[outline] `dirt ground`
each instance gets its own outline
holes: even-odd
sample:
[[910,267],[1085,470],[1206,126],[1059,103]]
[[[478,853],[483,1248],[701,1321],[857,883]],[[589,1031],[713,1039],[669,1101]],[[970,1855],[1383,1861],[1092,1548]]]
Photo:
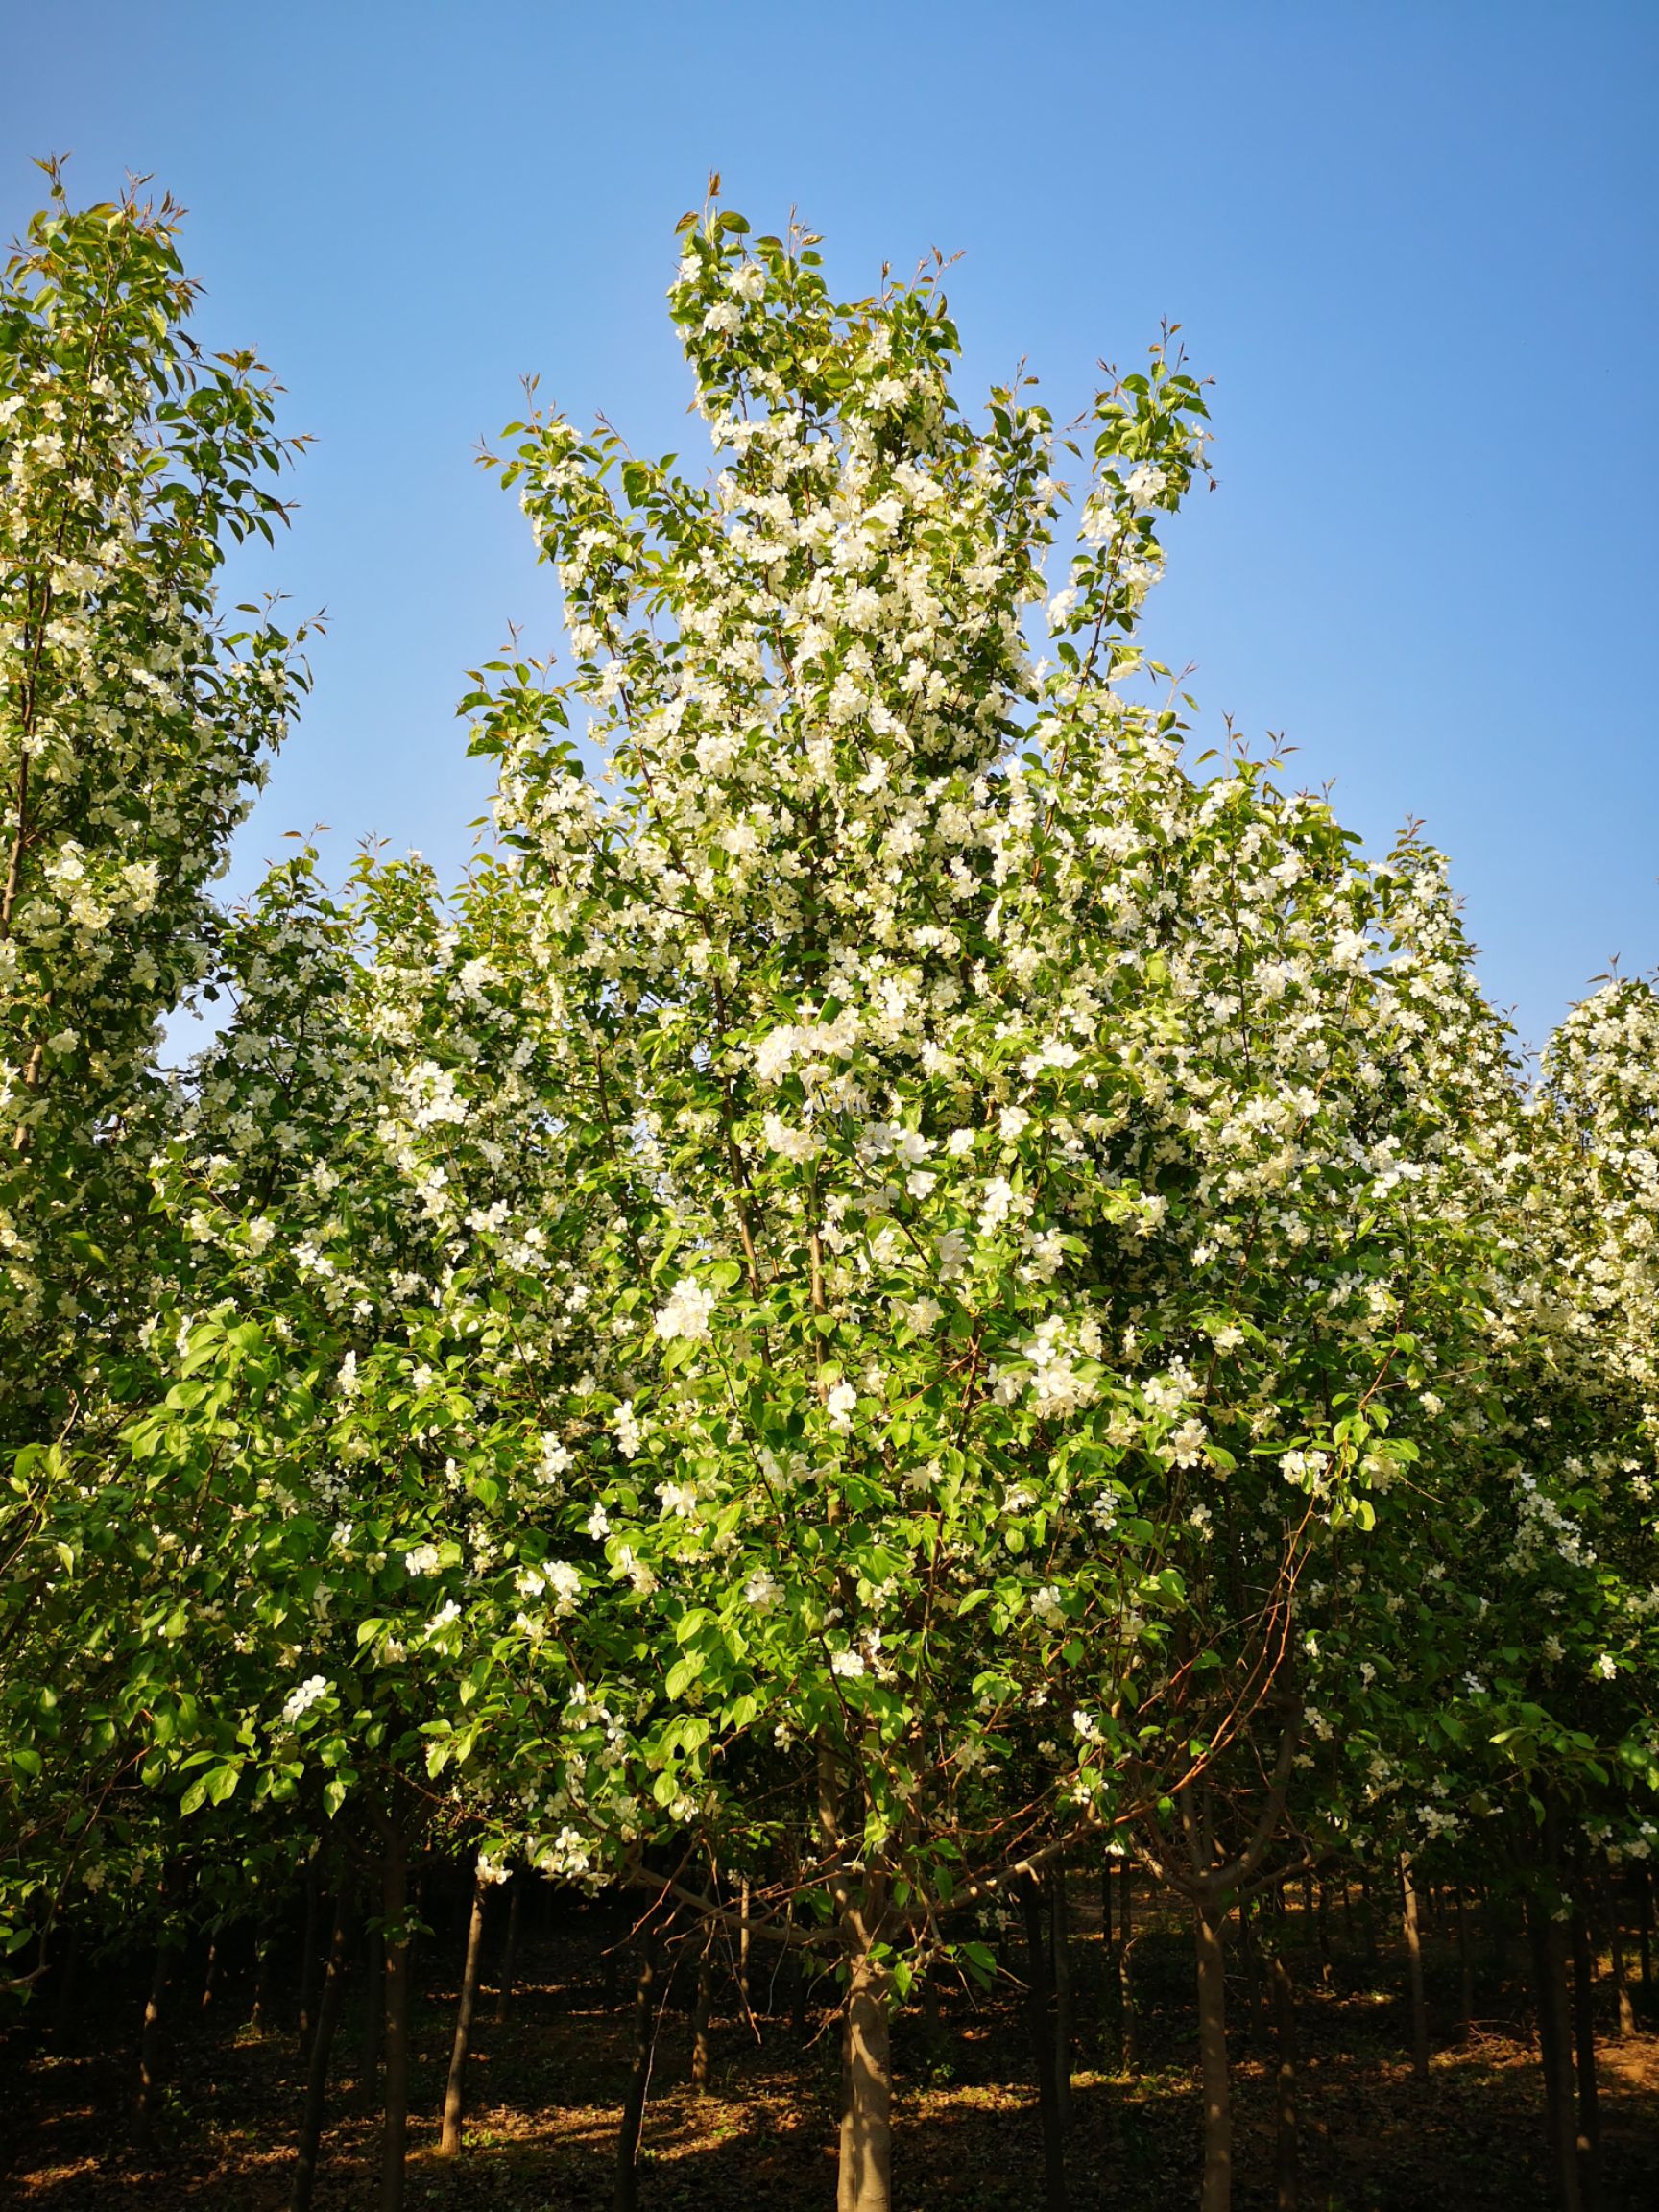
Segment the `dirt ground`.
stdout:
[[[204,2011],[190,1960],[176,1978],[167,2098],[151,2152],[133,2147],[132,2118],[142,1975],[84,1969],[78,2017],[26,2020],[0,2044],[0,2204],[52,2212],[286,2212],[302,2079],[292,2025],[255,2035],[245,2025],[252,1972],[227,1974]],[[1540,2076],[1518,1988],[1485,1962],[1471,2036],[1457,2035],[1456,1974],[1448,1945],[1430,1946],[1436,2048],[1427,2092],[1410,2081],[1402,1960],[1334,1944],[1328,1981],[1310,1942],[1299,1948],[1305,2212],[1527,2212],[1547,2206]],[[605,1958],[625,1931],[600,1910],[552,1906],[526,1934],[510,2021],[497,2025],[489,1989],[480,2009],[464,2155],[440,2158],[436,2126],[456,1996],[448,1924],[421,1946],[408,2204],[427,2212],[583,2212],[611,2203],[615,2130],[631,2045],[630,2005],[610,1998]],[[661,2017],[639,2178],[643,2212],[827,2212],[834,2198],[835,2039],[819,2013],[798,2031],[782,2008],[754,2030],[728,2010],[717,2026],[709,2096],[690,2090],[686,1969]],[[1165,2212],[1196,2201],[1198,2107],[1190,1952],[1178,1929],[1151,1923],[1135,1943],[1139,2072],[1107,2067],[1099,1935],[1083,1925],[1075,1940],[1078,2062],[1068,2160],[1074,2212]],[[896,2029],[896,2204],[1018,2212],[1043,2201],[1034,2075],[1018,1990],[947,1995],[937,2029],[907,2013]],[[1659,2034],[1621,2037],[1603,1986],[1601,2212],[1659,2209]],[[339,2041],[317,2212],[373,2212],[378,2128],[362,2082],[362,1994],[352,1987]],[[1262,2021],[1241,1974],[1230,1993],[1237,2116],[1236,2203],[1244,2212],[1272,2204],[1273,2073]]]

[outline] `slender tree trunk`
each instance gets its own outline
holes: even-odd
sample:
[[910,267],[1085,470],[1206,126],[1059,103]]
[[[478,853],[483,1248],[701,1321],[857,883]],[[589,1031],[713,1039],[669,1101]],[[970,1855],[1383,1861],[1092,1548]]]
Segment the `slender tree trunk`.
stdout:
[[1351,1884],[1349,1879],[1348,1870],[1344,1868],[1341,1881],[1340,1894],[1345,1943],[1351,1955],[1354,1943],[1354,1923]]
[[1645,1865],[1641,1869],[1639,1937],[1640,1983],[1645,2013],[1649,2004],[1651,1986],[1651,1952],[1652,1894],[1650,1870]]
[[1455,1939],[1459,1976],[1460,2034],[1464,2041],[1472,2040],[1474,2030],[1474,1989],[1471,1952],[1468,1940],[1462,1886],[1458,1884],[1454,1887]]
[[305,1883],[305,1908],[301,1951],[301,1973],[298,2003],[298,2042],[301,2056],[308,2053],[314,2034],[322,1969],[322,1870],[319,1858],[313,1857],[307,1867]]
[[60,2051],[69,2040],[77,1984],[80,1951],[80,1936],[78,1927],[71,1926],[57,1972],[52,2026],[52,2035],[55,2044]]
[[884,1974],[863,1948],[852,1958],[844,2024],[844,2101],[838,2176],[837,2212],[891,2212],[891,2056]]
[[1527,1903],[1527,1918],[1531,1943],[1535,2001],[1545,2089],[1547,2128],[1560,2212],[1582,2212],[1575,2128],[1572,2122],[1572,2041],[1568,2013],[1563,1930],[1535,1898]]
[[1126,1856],[1119,1864],[1119,1943],[1126,1947],[1132,1939],[1132,1899],[1133,1878],[1131,1862]]
[[360,2093],[364,2103],[372,2108],[377,2102],[378,2078],[384,2039],[386,1990],[384,1936],[377,1925],[368,1935],[366,1949],[366,1985],[362,2038]]
[[1232,2128],[1225,2006],[1225,1961],[1221,1909],[1206,1902],[1196,1906],[1193,1913],[1196,1952],[1197,2001],[1203,2104],[1203,2175],[1200,2203],[1203,2212],[1231,2212]]
[[141,2141],[150,2142],[159,2103],[163,2066],[163,2029],[166,1992],[172,1965],[172,1954],[163,1941],[157,1945],[155,1966],[144,2011],[140,2044],[138,2125]]
[[408,1844],[401,1831],[394,1831],[387,1844],[383,1868],[385,2025],[385,2067],[380,2212],[403,2212],[409,2083],[411,1998],[411,1945],[408,1931]]
[[488,1886],[481,1876],[474,1881],[468,1925],[463,1973],[443,2112],[440,2153],[445,2156],[458,2155],[462,2148],[462,2126],[467,2070],[481,1966],[486,1900]]
[[634,2056],[618,2136],[613,2212],[637,2212],[638,2157],[655,2043],[655,2017],[659,1970],[659,1942],[655,1934],[646,1934],[641,1942],[634,2006]]
[[1062,2127],[1070,2127],[1072,2114],[1073,2020],[1070,1901],[1067,1889],[1064,1859],[1057,1858],[1049,1867],[1049,1896],[1054,2004],[1054,2068],[1057,2106]]
[[1316,1939],[1322,1983],[1328,1989],[1331,1984],[1332,1964],[1329,1931],[1329,1908],[1328,1886],[1322,1876],[1316,1884],[1314,1908]]
[[213,1999],[216,1975],[219,1960],[219,1936],[215,1933],[210,1936],[204,1973],[200,1998],[200,2009],[206,2011],[210,2007]]
[[330,2058],[342,2005],[348,1923],[348,1903],[344,1881],[336,1896],[316,2029],[311,2049],[290,2212],[310,2212],[320,2153]]
[[1262,1994],[1260,1966],[1253,1922],[1254,1916],[1251,1899],[1241,1896],[1238,1906],[1240,1944],[1245,1972],[1244,2042],[1247,2052],[1254,2054]]
[[1403,1925],[1407,1958],[1412,2032],[1413,2077],[1417,2083],[1426,2087],[1430,2079],[1430,2045],[1419,1919],[1418,1896],[1408,1857],[1402,1856],[1400,1865],[1403,1898]]
[[505,2023],[509,2017],[513,1995],[523,1891],[528,1875],[520,1869],[510,1876],[507,1923],[494,2014],[497,2023]]
[[1585,2212],[1599,2212],[1599,2122],[1595,2036],[1593,1952],[1587,1912],[1580,1908],[1575,1911],[1572,1926],[1574,1979],[1574,2034],[1577,2095],[1576,2149],[1581,2200]]
[[715,1939],[715,1927],[711,1924],[699,1953],[694,1994],[691,2029],[691,2085],[699,2098],[708,2094],[710,2055],[710,2027],[712,2011],[712,1952]]
[[255,1976],[250,2021],[251,2030],[256,2036],[263,2033],[270,2010],[273,1935],[268,1924],[262,1922],[257,1930],[255,1941]]
[[1044,1936],[1041,1885],[1034,1876],[1022,1882],[1022,1899],[1026,1939],[1028,2032],[1038,2078],[1039,2112],[1045,2174],[1045,2203],[1048,2212],[1066,2212],[1068,2199],[1062,2121],[1055,2058],[1055,2041],[1050,2000],[1047,1947]]
[[751,1879],[746,1873],[741,1877],[739,1887],[738,1982],[739,1993],[744,2012],[753,2019],[750,1990],[751,1939],[750,1917]]
[[1299,2197],[1299,2143],[1295,1997],[1294,1986],[1281,1946],[1274,1951],[1271,1968],[1277,2049],[1275,2173],[1276,2212],[1297,2212]]
[[1132,1939],[1120,1944],[1118,1960],[1120,1990],[1121,2052],[1123,2072],[1131,2079],[1139,2078],[1139,2019],[1134,1978]]
[[1616,1996],[1618,2026],[1620,2038],[1628,2038],[1635,2033],[1635,2015],[1629,1989],[1621,1901],[1618,1884],[1610,1880],[1606,1890],[1611,1970]]

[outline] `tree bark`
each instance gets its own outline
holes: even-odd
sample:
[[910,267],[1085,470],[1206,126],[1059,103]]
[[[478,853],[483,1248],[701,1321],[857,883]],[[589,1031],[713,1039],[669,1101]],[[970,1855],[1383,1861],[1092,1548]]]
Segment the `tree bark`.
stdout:
[[384,1937],[378,1925],[369,1931],[366,1947],[366,1985],[359,2092],[365,2104],[372,2107],[376,2101],[377,2080],[383,2048],[386,1996]]
[[273,1936],[268,1924],[261,1923],[256,1933],[255,1945],[255,1975],[250,2020],[251,2031],[256,2035],[262,2034],[270,2009]]
[[305,1882],[305,1910],[301,1948],[301,1974],[298,2002],[298,2043],[301,2056],[308,2053],[314,2035],[322,1970],[321,1944],[322,1915],[322,1868],[316,1856],[308,1863]]
[[403,2212],[409,2080],[411,1994],[411,1947],[408,1930],[408,1844],[401,1831],[394,1831],[388,1841],[383,1865],[385,2026],[384,2113],[382,2147],[380,2212]]
[[1225,1958],[1222,1929],[1224,1909],[1207,1897],[1195,1905],[1193,1916],[1196,1953],[1197,2003],[1203,2107],[1203,2174],[1200,2201],[1203,2212],[1231,2212],[1232,2128],[1225,2003]]
[[1120,1993],[1121,2057],[1123,2072],[1131,2079],[1139,2079],[1139,2023],[1133,1966],[1133,1940],[1126,1940],[1120,1945],[1118,1960]]
[[57,1968],[52,2025],[52,2035],[55,2044],[60,2051],[69,2040],[77,1987],[80,1948],[80,1930],[72,1925],[69,1929],[63,1953]]
[[710,2050],[710,2026],[712,2011],[712,1954],[716,1929],[711,1925],[699,1953],[692,2012],[690,2079],[693,2090],[700,2097],[708,2094]]
[[1581,2201],[1585,2212],[1599,2212],[1599,2122],[1595,2036],[1593,1952],[1587,1914],[1581,1907],[1574,1911],[1572,1929],[1574,1978],[1574,2034],[1577,2095],[1576,2150]]
[[172,1955],[164,1941],[157,1945],[154,1971],[144,2011],[140,2045],[138,2119],[140,2141],[150,2142],[160,2097],[163,2064],[163,2026],[166,1992],[172,1965]]
[[838,2176],[837,2212],[891,2212],[891,2053],[884,1973],[863,1946],[852,1956],[844,2022],[844,2100]]
[[336,1896],[315,2033],[311,2049],[290,2212],[310,2212],[321,2146],[330,2058],[342,2006],[348,1917],[347,1896],[343,1883]]
[[659,1970],[659,1942],[655,1934],[646,1934],[641,1942],[634,2006],[634,2057],[619,2128],[613,2212],[637,2212],[638,2157],[654,2050],[656,1999]]
[[1295,2000],[1294,1987],[1281,1946],[1274,1951],[1271,1971],[1277,2049],[1275,2162],[1276,2212],[1297,2212],[1299,2197],[1299,2139]]
[[1420,2086],[1426,2086],[1430,2079],[1430,2050],[1427,2005],[1421,1944],[1418,1893],[1413,1880],[1409,1857],[1403,1855],[1400,1862],[1403,1901],[1403,1924],[1407,1959],[1411,2015],[1413,2078]]
[[440,2155],[457,2156],[462,2149],[462,2126],[467,2070],[479,1982],[488,1885],[481,1876],[474,1879],[467,1934],[464,1966],[443,2112]]
[[1615,1990],[1619,2034],[1623,2040],[1635,2033],[1635,2015],[1629,1989],[1621,1901],[1618,1884],[1610,1880],[1606,1889],[1611,1973]]
[[509,2016],[513,1995],[523,1890],[528,1874],[517,1870],[509,1879],[509,1895],[507,1923],[494,2014],[497,2023],[505,2023]]
[[1257,2028],[1262,1999],[1261,1977],[1257,1945],[1254,1933],[1252,1905],[1249,1897],[1240,1897],[1238,1907],[1240,1945],[1245,1972],[1245,2001],[1243,2026],[1245,2051],[1253,2055],[1256,2047]]
[[1641,1910],[1639,1927],[1640,1983],[1645,2010],[1647,2007],[1651,1986],[1651,1875],[1645,1864],[1641,1871]]
[[1054,2072],[1057,2106],[1062,2128],[1070,2126],[1072,2114],[1073,2016],[1070,1908],[1064,1858],[1055,1858],[1049,1869],[1050,1926],[1054,2001]]
[[1455,1936],[1459,1977],[1460,2033],[1464,2041],[1472,2040],[1474,2030],[1474,1987],[1470,1946],[1468,1941],[1462,1885],[1458,1884],[1454,1888]]
[[751,1880],[746,1873],[741,1877],[739,1887],[738,1982],[739,1993],[744,2012],[753,2021],[753,2009],[750,1997],[751,1938],[750,1916]]
[[1045,2202],[1048,2212],[1067,2212],[1068,2201],[1063,2132],[1055,2059],[1055,2041],[1050,2000],[1047,1948],[1043,1929],[1042,1886],[1034,1875],[1022,1882],[1022,1902],[1026,1940],[1027,1971],[1026,2009],[1029,2037],[1038,2079],[1040,2125],[1045,2176]]
[[1567,2003],[1564,1935],[1561,1928],[1536,1899],[1527,1900],[1527,1920],[1531,1944],[1535,2002],[1545,2090],[1547,2129],[1560,2212],[1582,2212],[1575,2128],[1572,2122],[1572,2044]]

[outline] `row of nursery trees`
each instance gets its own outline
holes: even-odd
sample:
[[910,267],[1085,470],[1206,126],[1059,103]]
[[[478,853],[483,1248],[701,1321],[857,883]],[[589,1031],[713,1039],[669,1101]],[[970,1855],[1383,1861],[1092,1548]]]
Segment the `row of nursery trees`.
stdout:
[[[1532,1079],[1479,988],[1441,857],[1413,836],[1368,861],[1328,807],[1235,745],[1193,758],[1181,697],[1134,639],[1167,519],[1207,468],[1204,397],[1168,336],[1061,434],[1023,381],[961,413],[939,271],[835,305],[809,233],[759,238],[717,204],[685,221],[669,301],[715,453],[707,477],[534,412],[496,460],[562,589],[567,658],[490,662],[466,698],[473,751],[495,764],[494,833],[460,885],[370,853],[338,888],[299,850],[232,912],[210,890],[304,683],[303,635],[215,605],[227,552],[283,518],[272,383],[252,356],[198,350],[170,204],[70,207],[58,179],[0,293],[0,1900],[12,2001],[27,2002],[64,1940],[150,1942],[180,1915],[253,1916],[317,1855],[373,1871],[389,2031],[383,2204],[401,2201],[412,1867],[436,1853],[624,1892],[685,1943],[741,1919],[745,1942],[835,1972],[845,2048],[841,2212],[885,2212],[891,2198],[890,2022],[943,1979],[1002,1972],[997,1938],[1061,1861],[1140,1864],[1191,1914],[1203,2069],[1206,2212],[1230,2197],[1223,1934],[1237,1905],[1307,1868],[1508,1892],[1531,1914],[1560,2201],[1577,2203],[1565,1964],[1575,1919],[1655,1838],[1659,1002],[1646,981],[1608,982],[1570,1014]],[[163,1072],[159,1024],[203,1000],[219,1025],[182,1073]]]

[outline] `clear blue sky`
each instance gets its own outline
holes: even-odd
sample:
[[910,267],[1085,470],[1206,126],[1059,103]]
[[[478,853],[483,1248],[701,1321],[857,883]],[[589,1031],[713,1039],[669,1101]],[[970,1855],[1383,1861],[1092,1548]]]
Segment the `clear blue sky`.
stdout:
[[465,674],[519,620],[532,642],[552,640],[555,603],[513,504],[471,465],[476,443],[515,412],[524,371],[580,418],[598,408],[650,450],[699,450],[663,304],[674,222],[718,166],[729,201],[772,228],[795,206],[826,236],[831,275],[848,297],[935,244],[965,254],[950,281],[972,389],[1028,356],[1058,414],[1081,402],[1096,357],[1128,360],[1170,315],[1212,377],[1219,487],[1182,522],[1149,624],[1153,649],[1186,662],[1206,712],[1289,736],[1300,781],[1323,785],[1374,846],[1410,813],[1452,854],[1490,990],[1536,1041],[1612,954],[1636,971],[1659,962],[1659,764],[1654,707],[1659,0],[1203,1],[1182,8],[910,0],[713,5],[282,0],[274,7],[0,2],[0,230],[16,230],[38,196],[29,155],[72,150],[76,195],[108,196],[128,168],[151,172],[191,207],[186,254],[207,285],[204,335],[259,347],[288,388],[287,427],[316,433],[295,531],[256,575],[330,613],[314,696],[240,852],[239,883],[290,828],[331,823],[338,855],[371,830],[457,866],[486,789],[451,712]]

